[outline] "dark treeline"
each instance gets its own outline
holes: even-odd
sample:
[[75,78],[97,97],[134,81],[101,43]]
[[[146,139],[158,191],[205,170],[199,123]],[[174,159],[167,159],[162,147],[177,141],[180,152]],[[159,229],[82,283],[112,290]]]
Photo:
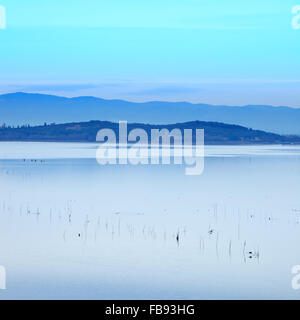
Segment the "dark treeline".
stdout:
[[[169,130],[177,128],[183,132],[184,129],[205,129],[205,143],[208,144],[300,144],[300,136],[285,136],[252,129],[236,125],[230,125],[222,123],[197,121],[191,122],[163,125],[156,125],[132,123],[128,125],[128,132],[133,129],[138,128],[144,129],[150,138],[151,129],[161,129],[165,128]],[[62,124],[46,124],[39,126],[31,126],[27,125],[15,127],[3,125],[0,128],[0,141],[36,141],[81,142],[95,142],[97,133],[100,129],[107,128],[112,129],[118,137],[119,123],[104,121],[92,121],[85,122]]]

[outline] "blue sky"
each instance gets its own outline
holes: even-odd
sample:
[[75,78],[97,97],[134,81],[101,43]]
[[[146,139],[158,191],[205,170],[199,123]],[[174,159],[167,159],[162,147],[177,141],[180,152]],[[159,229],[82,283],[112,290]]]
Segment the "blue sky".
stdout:
[[69,96],[92,95],[108,98],[121,98],[135,101],[158,100],[202,102],[206,103],[235,105],[256,104],[289,105],[300,108],[300,30],[293,30],[291,26],[293,6],[300,4],[300,0],[253,0],[249,1],[223,0],[151,0],[146,1],[128,0],[54,0],[50,1],[22,0],[0,0],[0,4],[6,7],[7,29],[0,31],[0,92],[24,91],[49,93]]

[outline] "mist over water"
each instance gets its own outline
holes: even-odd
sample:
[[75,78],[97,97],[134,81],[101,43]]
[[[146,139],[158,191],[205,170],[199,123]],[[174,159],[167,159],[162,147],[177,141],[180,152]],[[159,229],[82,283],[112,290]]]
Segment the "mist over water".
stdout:
[[210,146],[205,148],[205,168],[202,176],[186,176],[182,165],[134,166],[100,166],[95,159],[97,144],[59,143],[0,143],[0,265],[5,266],[7,274],[7,290],[0,290],[0,299],[204,299],[299,299],[300,291],[293,290],[291,284],[291,268],[300,263],[299,245],[300,241],[300,146]]

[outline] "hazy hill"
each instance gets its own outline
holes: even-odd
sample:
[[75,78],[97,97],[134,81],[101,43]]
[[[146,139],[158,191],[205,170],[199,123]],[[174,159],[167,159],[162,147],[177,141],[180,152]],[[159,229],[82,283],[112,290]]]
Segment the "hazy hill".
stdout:
[[[137,128],[141,128],[147,131],[149,137],[151,136],[150,131],[155,128],[158,129],[166,128],[170,130],[175,128],[184,129],[205,129],[205,144],[288,144],[292,143],[296,144],[300,144],[300,136],[282,136],[271,133],[249,129],[241,126],[224,124],[222,123],[194,121],[194,122],[172,124],[166,125],[135,124],[137,123],[128,124],[128,131]],[[48,125],[31,127],[9,128],[0,128],[0,141],[67,141],[90,142],[95,142],[98,130],[105,128],[113,129],[116,134],[118,134],[118,123],[103,121],[92,121],[88,122],[74,123],[52,125]]]
[[170,102],[158,102],[136,103],[119,100],[106,100],[98,98],[90,97],[67,98],[48,95],[19,93],[0,95],[0,121],[9,125],[20,125],[25,124],[36,125],[40,125],[45,122],[49,123],[53,122],[57,123],[80,122],[101,119],[111,121],[127,120],[129,122],[156,123],[157,124],[182,122],[199,120],[204,121],[210,121],[241,125],[247,127],[282,134],[300,134],[300,109],[286,107],[256,106],[231,107],[227,106],[216,106],[201,104],[194,104],[183,102],[174,103]]

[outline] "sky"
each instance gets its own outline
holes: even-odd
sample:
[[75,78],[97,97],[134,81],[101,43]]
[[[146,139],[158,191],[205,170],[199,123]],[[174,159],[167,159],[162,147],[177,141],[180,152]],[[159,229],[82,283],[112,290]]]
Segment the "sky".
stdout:
[[142,101],[157,100],[234,105],[264,104],[300,107],[300,29],[296,30],[292,28],[292,8],[300,4],[300,0],[150,0],[49,0],[0,0],[0,5],[6,8],[6,29],[0,31],[0,93],[20,91],[46,93],[67,96],[92,95],[109,99],[124,99],[132,101]]

